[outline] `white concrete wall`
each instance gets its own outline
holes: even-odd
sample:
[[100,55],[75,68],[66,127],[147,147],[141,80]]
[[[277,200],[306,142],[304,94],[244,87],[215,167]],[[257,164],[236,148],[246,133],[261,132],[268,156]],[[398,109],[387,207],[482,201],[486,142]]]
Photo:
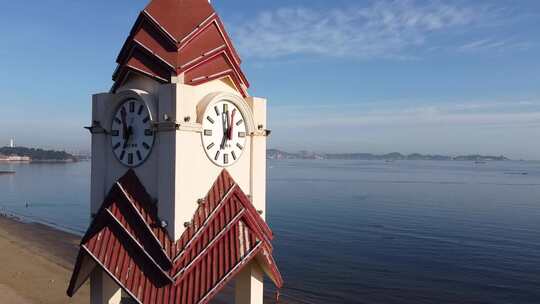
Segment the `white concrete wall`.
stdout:
[[262,217],[266,219],[266,189],[267,171],[266,161],[267,138],[266,134],[267,126],[267,103],[266,99],[250,97],[246,100],[253,112],[255,127],[257,129],[252,137],[251,154],[251,177],[251,189],[252,201],[256,209],[262,211]]
[[[92,154],[91,207],[92,213],[96,213],[103,202],[106,195],[117,180],[126,173],[127,167],[123,166],[116,158],[111,147],[111,139],[109,135],[101,134],[93,134],[92,139]],[[105,130],[110,131],[112,122],[112,117],[118,105],[128,97],[141,96],[141,92],[125,91],[117,94],[96,94],[93,98],[93,118],[94,122],[98,122]],[[135,170],[146,189],[154,198],[157,198],[158,190],[158,172],[157,167],[159,150],[161,146],[156,141],[154,148],[147,161]],[[152,108],[157,108],[157,104],[152,95],[147,95],[143,94]]]
[[251,264],[246,266],[236,277],[235,282],[235,304],[263,304],[264,294],[264,274],[260,267],[259,267],[257,263],[253,262]]
[[[202,105],[208,103],[208,96],[219,92],[231,96],[247,111],[244,115],[254,117],[250,123],[252,135],[248,138],[242,157],[233,165],[226,168],[245,193],[251,196],[257,210],[266,211],[266,139],[264,133],[256,127],[261,125],[266,129],[266,103],[265,99],[251,98],[244,99],[236,90],[229,80],[216,80],[197,86],[193,86],[177,83],[160,85],[149,79],[134,76],[115,94],[96,94],[93,100],[93,120],[98,121],[105,129],[110,130],[113,114],[118,104],[127,98],[137,96],[144,99],[154,114],[152,118],[154,122],[163,123],[166,115],[170,121],[180,124],[179,131],[158,132],[152,152],[147,161],[135,170],[149,194],[158,201],[159,218],[168,222],[168,230],[171,237],[178,240],[185,229],[184,224],[190,221],[197,207],[198,199],[205,197],[210,188],[223,169],[214,164],[206,155],[201,138],[202,127],[200,123],[204,110]],[[102,134],[94,134],[92,138],[92,212],[96,212],[115,181],[126,172],[127,168],[117,161],[111,148],[110,136]]]
[[[179,130],[158,132],[152,152],[146,162],[134,170],[151,196],[157,200],[160,219],[167,221],[169,235],[177,241],[185,230],[184,223],[190,221],[198,206],[197,201],[205,196],[223,169],[209,160],[204,150],[201,135],[202,129],[201,122],[205,104],[211,102],[210,95],[218,93],[228,94],[247,112],[242,114],[253,118],[244,117],[249,123],[251,134],[247,140],[242,157],[233,165],[227,168],[233,178],[245,193],[251,197],[256,209],[263,211],[263,217],[266,217],[266,141],[267,117],[266,100],[258,98],[243,98],[237,91],[229,79],[217,80],[198,86],[191,86],[181,83],[182,77],[176,79],[179,83],[161,85],[150,79],[134,75],[114,94],[97,94],[93,96],[93,109],[92,120],[107,130],[111,128],[113,114],[119,103],[130,97],[142,98],[153,113],[152,120],[157,123],[165,123],[165,114],[170,121],[180,124]],[[113,154],[110,135],[95,133],[92,138],[91,211],[96,213],[113,184],[129,169],[119,163]],[[236,303],[262,304],[263,284],[263,273],[256,263],[252,263],[237,278]],[[103,303],[118,304],[120,291],[115,283],[103,272],[95,272],[91,278],[92,292],[91,303]]]
[[90,304],[120,304],[122,295],[121,290],[114,280],[112,280],[108,274],[107,274],[99,268],[96,268],[91,275],[91,291]]
[[[197,200],[205,196],[223,169],[215,165],[206,155],[201,136],[201,125],[194,122],[203,120],[198,116],[204,114],[204,110],[197,111],[197,106],[205,101],[206,97],[210,94],[218,92],[233,94],[242,99],[241,95],[226,82],[218,80],[198,86],[193,86],[178,84],[177,91],[178,115],[183,122],[185,117],[190,117],[190,123],[182,123],[186,128],[177,132],[176,145],[176,173],[177,177],[176,184],[177,189],[175,197],[175,238],[179,238],[185,229],[184,223],[190,221],[197,207]],[[251,194],[250,179],[251,155],[251,141],[248,140],[242,156],[234,165],[226,168],[245,193]]]
[[[90,200],[91,204],[91,213],[94,214],[98,211],[104,199],[107,187],[105,179],[106,169],[106,149],[107,145],[106,142],[109,137],[104,134],[93,134],[91,140],[92,153],[91,170],[91,196]],[[91,125],[100,124],[104,121],[105,112],[106,105],[110,100],[112,96],[109,94],[97,94],[92,97],[92,121]]]
[[[165,132],[158,132],[157,137],[156,145],[158,156],[158,163],[152,165],[157,166],[157,170],[158,191],[157,195],[158,201],[158,214],[161,219],[167,221],[168,225],[167,229],[171,238],[174,234],[175,212],[175,194],[180,190],[177,186],[176,166],[177,162],[176,155],[176,140],[177,142],[176,130],[172,130]],[[159,101],[160,105],[159,109],[158,118],[158,122],[163,122],[166,114],[171,122],[177,121],[176,84],[168,84],[160,87],[159,94]]]

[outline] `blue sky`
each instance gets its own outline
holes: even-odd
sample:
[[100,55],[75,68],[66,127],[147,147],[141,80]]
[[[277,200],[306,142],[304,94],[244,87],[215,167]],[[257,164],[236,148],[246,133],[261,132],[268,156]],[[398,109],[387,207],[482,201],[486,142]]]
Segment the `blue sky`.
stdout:
[[[407,1],[307,0],[240,1],[213,0],[214,5],[224,20],[244,60],[243,67],[252,85],[251,94],[269,98],[271,127],[274,132],[269,146],[290,150],[307,150],[335,152],[355,151],[381,153],[396,151],[451,154],[480,153],[504,154],[514,158],[540,159],[540,1]],[[90,94],[110,89],[115,58],[140,10],[145,6],[147,0],[85,1],[50,0],[46,1],[12,1],[4,4],[0,16],[0,67],[1,110],[0,143],[6,143],[14,135],[18,144],[75,150],[88,150],[89,137],[82,128],[90,119]]]

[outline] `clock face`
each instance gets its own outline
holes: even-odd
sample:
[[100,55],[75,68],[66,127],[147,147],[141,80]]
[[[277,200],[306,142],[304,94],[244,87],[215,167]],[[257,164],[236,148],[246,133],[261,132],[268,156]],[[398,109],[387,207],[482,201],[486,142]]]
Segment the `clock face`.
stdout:
[[150,154],[154,143],[155,133],[152,127],[151,121],[148,109],[144,102],[136,99],[128,99],[119,106],[114,114],[111,129],[111,143],[113,152],[118,160],[123,164],[129,167],[136,167],[144,163]]
[[245,148],[247,133],[246,125],[243,114],[236,105],[229,101],[223,100],[208,106],[204,115],[202,137],[203,146],[209,159],[217,165],[223,167],[231,166],[241,157]]

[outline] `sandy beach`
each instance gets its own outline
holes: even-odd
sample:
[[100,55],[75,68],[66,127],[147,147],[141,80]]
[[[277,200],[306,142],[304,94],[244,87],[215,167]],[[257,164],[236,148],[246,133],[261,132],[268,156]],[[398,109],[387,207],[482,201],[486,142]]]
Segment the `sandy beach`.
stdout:
[[82,287],[75,297],[71,299],[66,295],[65,291],[68,285],[74,260],[77,253],[79,237],[68,233],[56,230],[40,224],[30,223],[23,223],[11,218],[0,216],[0,303],[36,304],[89,303],[89,288],[88,284]]
[[[23,222],[14,217],[6,216],[0,213],[0,304],[61,304],[65,303],[84,304],[89,304],[89,285],[88,281],[72,299],[67,296],[66,291],[78,250],[80,236],[58,230],[41,224]],[[222,304],[230,301],[233,291],[232,286],[229,286],[211,302],[217,304]],[[264,302],[271,301],[267,297]]]

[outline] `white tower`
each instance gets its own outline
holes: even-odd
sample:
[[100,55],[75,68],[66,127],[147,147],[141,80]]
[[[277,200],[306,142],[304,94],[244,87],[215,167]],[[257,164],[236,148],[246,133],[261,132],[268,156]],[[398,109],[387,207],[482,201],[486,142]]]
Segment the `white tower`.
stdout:
[[68,292],[71,297],[89,277],[91,282],[91,304],[119,304],[121,289],[138,303],[191,303],[206,304],[229,282],[236,282],[235,304],[263,304],[263,275],[267,274],[279,289],[283,283],[272,254],[271,242],[273,235],[266,223],[266,143],[267,139],[266,100],[250,96],[248,92],[249,83],[240,66],[241,61],[219,17],[207,0],[152,0],[139,16],[117,59],[118,66],[113,76],[114,84],[109,92],[94,95],[92,106],[92,150],[91,201],[92,223],[83,240]]
[[10,148],[14,148],[14,138],[11,138],[10,143]]

